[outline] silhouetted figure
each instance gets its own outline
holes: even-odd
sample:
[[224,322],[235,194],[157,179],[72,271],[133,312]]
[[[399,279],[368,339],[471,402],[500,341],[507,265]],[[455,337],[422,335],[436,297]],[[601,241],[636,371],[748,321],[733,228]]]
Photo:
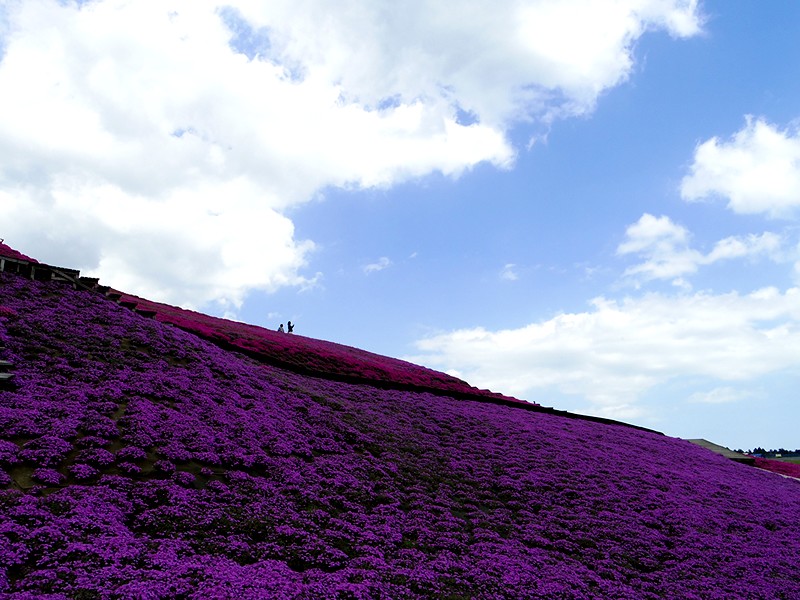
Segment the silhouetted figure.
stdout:
[[293,332],[294,326],[291,321],[288,321],[287,326],[287,331],[288,333],[292,333]]
[[283,333],[284,331],[284,325],[282,324],[281,323],[278,329],[278,333],[279,332]]

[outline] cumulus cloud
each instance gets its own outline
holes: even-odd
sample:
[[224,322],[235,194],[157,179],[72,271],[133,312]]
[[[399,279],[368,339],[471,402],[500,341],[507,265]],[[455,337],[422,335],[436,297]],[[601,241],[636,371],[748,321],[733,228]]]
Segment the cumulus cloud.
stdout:
[[[718,295],[701,293],[674,296],[654,294],[617,301],[598,297],[587,312],[561,314],[520,328],[494,331],[479,327],[446,332],[419,340],[414,360],[431,367],[446,370],[457,366],[462,376],[475,385],[546,403],[549,392],[571,395],[588,402],[593,413],[629,419],[642,413],[640,402],[645,392],[679,378],[706,378],[721,382],[745,382],[786,369],[796,369],[800,348],[800,289],[794,287],[782,292],[772,287],[744,295],[732,293]],[[719,391],[705,399],[721,401],[725,394]]]
[[182,304],[240,303],[249,290],[308,284],[307,264],[315,245],[297,238],[285,209],[308,200],[327,187],[385,187],[437,171],[454,177],[484,161],[503,169],[512,166],[515,152],[505,133],[519,120],[543,120],[588,113],[601,93],[629,77],[634,42],[648,30],[662,29],[679,38],[695,34],[701,25],[695,1],[629,0],[600,5],[590,0],[462,3],[453,1],[369,2],[346,0],[333,10],[322,0],[216,3],[170,0],[161,2],[6,0],[0,12],[0,180],[8,241],[52,263],[68,254],[74,267],[99,271],[114,285]]
[[747,258],[754,259],[761,256],[765,256],[773,260],[783,260],[783,241],[781,236],[772,232],[742,236],[731,236],[716,242],[711,251],[705,254],[690,246],[691,234],[684,226],[675,223],[667,216],[658,217],[645,213],[638,221],[627,228],[624,241],[617,248],[617,255],[637,255],[644,258],[643,262],[627,268],[624,275],[631,278],[648,280],[669,279],[682,287],[687,285],[683,277],[695,273],[701,265],[708,265],[724,260]]
[[637,222],[629,226],[626,231],[626,238],[617,249],[617,255],[637,254],[646,257],[645,262],[629,268],[625,272],[625,276],[640,276],[646,279],[672,279],[695,271],[702,257],[701,253],[689,247],[690,234],[686,228],[673,222],[668,216],[656,217],[645,213]]
[[697,34],[701,25],[696,1],[632,0],[600,3],[589,0],[543,0],[509,3],[410,0],[405,2],[344,0],[332,14],[323,0],[277,2],[242,4],[239,8],[249,21],[276,29],[273,52],[285,62],[304,65],[304,73],[320,75],[331,81],[340,81],[345,93],[373,107],[390,98],[403,103],[417,99],[455,105],[491,124],[552,112],[583,113],[592,108],[599,93],[627,78],[632,67],[632,45],[647,29],[664,29],[677,38]]
[[761,213],[774,217],[786,217],[795,216],[800,205],[800,133],[796,130],[782,130],[762,119],[747,117],[745,126],[728,140],[713,137],[697,146],[689,174],[683,178],[681,185],[681,196],[688,201],[697,201],[717,197],[726,199],[731,210],[741,214],[754,214]]

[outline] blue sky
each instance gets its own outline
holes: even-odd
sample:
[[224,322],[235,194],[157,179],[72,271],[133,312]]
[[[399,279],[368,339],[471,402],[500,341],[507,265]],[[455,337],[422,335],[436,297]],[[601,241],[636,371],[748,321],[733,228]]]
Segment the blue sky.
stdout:
[[681,437],[703,437],[730,447],[800,447],[796,390],[800,388],[800,60],[800,5],[794,2],[651,0],[485,3],[345,1],[334,14],[324,2],[128,3],[115,0],[73,2],[0,0],[0,233],[12,246],[45,261],[77,267],[130,292],[270,327],[293,320],[297,333],[336,341],[453,372],[473,384],[559,408],[617,418]]

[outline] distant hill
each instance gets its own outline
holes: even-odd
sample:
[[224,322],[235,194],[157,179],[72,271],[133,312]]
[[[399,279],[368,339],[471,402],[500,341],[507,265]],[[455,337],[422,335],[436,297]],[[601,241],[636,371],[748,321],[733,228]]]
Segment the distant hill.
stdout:
[[800,482],[736,463],[687,442],[619,424],[583,419],[475,388],[455,378],[401,361],[318,340],[264,330],[129,297],[65,270],[25,267],[26,257],[0,244],[0,256],[11,261],[0,277],[0,358],[9,377],[0,382],[0,598],[35,598],[785,598],[800,598]]

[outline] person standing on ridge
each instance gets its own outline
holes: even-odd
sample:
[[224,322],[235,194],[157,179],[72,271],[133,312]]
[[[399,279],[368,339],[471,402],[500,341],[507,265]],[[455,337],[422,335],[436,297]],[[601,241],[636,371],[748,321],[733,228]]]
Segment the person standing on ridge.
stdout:
[[277,331],[283,333],[284,331],[284,325],[281,323]]
[[287,326],[287,331],[288,333],[292,333],[293,332],[294,326],[291,321],[288,321]]

